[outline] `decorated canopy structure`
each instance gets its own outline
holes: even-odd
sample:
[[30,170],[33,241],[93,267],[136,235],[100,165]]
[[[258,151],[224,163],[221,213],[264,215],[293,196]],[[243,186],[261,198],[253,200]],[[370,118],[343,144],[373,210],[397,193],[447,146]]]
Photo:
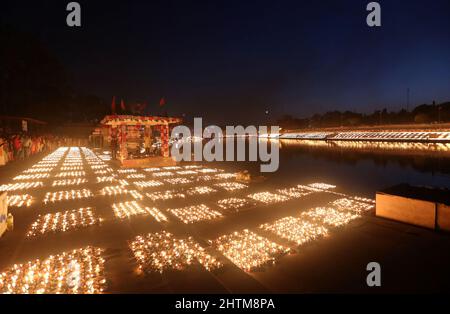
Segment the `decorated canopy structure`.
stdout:
[[[160,147],[160,152],[163,157],[169,157],[169,134],[170,126],[176,124],[181,123],[183,119],[172,117],[144,116],[125,115],[107,115],[100,122],[103,126],[108,128],[109,139],[116,138],[119,146],[119,158],[124,165],[127,160],[133,159],[135,164],[137,159],[148,159],[148,150],[154,144],[155,133],[159,133]],[[139,153],[144,151],[144,155]]]
[[104,125],[119,126],[119,125],[142,126],[142,125],[147,126],[160,126],[180,123],[182,120],[179,118],[169,117],[147,116],[122,115],[108,115],[104,117],[100,123]]

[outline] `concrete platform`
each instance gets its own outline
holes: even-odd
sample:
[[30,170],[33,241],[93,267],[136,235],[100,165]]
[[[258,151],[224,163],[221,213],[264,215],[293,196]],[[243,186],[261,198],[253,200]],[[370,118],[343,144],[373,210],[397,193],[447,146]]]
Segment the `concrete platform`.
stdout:
[[[107,293],[331,293],[393,293],[450,292],[450,235],[410,225],[376,217],[374,212],[369,212],[359,219],[333,232],[328,237],[297,248],[296,253],[284,256],[277,263],[260,272],[247,273],[231,264],[216,274],[197,267],[181,272],[170,272],[148,276],[136,275],[136,265],[128,247],[128,241],[137,235],[165,230],[181,236],[192,235],[200,244],[227,233],[244,228],[257,228],[259,224],[291,215],[295,216],[312,207],[325,205],[338,196],[323,193],[317,194],[275,205],[261,206],[215,221],[186,225],[169,215],[169,223],[162,225],[146,216],[133,217],[127,220],[116,220],[111,209],[111,203],[133,199],[128,194],[108,197],[98,196],[92,199],[72,201],[45,205],[37,202],[29,208],[12,208],[15,219],[15,229],[0,239],[0,271],[15,263],[20,263],[88,245],[92,245],[104,248],[108,283]],[[64,233],[52,234],[31,240],[25,237],[27,231],[39,214],[56,212],[91,205],[104,220],[101,226],[96,226]],[[366,285],[366,265],[370,262],[377,262],[381,265],[382,287],[371,288]],[[2,184],[10,182],[12,177],[32,165],[38,158],[19,163],[14,163],[0,170]],[[156,206],[168,214],[166,209],[188,205],[185,199]],[[95,176],[88,174],[86,187],[95,191],[107,184],[95,183]],[[209,205],[224,196],[207,195],[194,200]],[[267,182],[252,186],[253,191],[267,189]],[[248,190],[230,194],[235,198],[252,192]],[[46,190],[36,191],[36,195],[41,197]]]
[[405,184],[400,184],[377,192],[376,197],[376,215],[378,216],[432,229],[450,231],[450,190],[413,186]]

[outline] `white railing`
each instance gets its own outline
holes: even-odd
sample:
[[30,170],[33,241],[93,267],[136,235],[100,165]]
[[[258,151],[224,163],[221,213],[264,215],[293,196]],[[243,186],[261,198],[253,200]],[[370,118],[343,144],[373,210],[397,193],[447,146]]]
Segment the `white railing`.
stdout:
[[352,140],[359,141],[357,140],[394,141],[413,141],[436,142],[450,142],[450,132],[432,131],[426,132],[422,131],[396,132],[342,132],[332,133],[320,132],[298,133],[284,133],[279,135],[279,139],[289,139],[324,140]]

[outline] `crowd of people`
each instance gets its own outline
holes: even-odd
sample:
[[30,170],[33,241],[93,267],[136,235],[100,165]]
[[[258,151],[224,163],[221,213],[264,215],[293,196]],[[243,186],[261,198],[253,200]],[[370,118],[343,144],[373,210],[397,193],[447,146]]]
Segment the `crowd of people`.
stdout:
[[0,166],[3,166],[12,161],[19,160],[23,160],[33,155],[45,152],[49,152],[61,146],[70,146],[74,144],[74,140],[70,138],[54,136],[52,135],[31,135],[24,133],[22,134],[4,135],[0,135]]

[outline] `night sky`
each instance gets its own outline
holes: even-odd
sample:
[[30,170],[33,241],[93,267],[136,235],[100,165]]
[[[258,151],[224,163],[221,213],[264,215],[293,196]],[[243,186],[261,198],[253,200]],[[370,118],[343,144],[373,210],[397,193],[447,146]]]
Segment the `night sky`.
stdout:
[[40,38],[62,62],[70,73],[71,83],[79,92],[96,94],[109,101],[114,94],[129,101],[147,101],[156,108],[160,97],[166,96],[168,113],[202,116],[215,123],[257,123],[264,119],[264,110],[269,109],[272,116],[287,114],[303,117],[331,110],[353,110],[367,113],[380,108],[396,110],[406,106],[406,88],[411,90],[411,106],[425,103],[450,101],[450,0],[379,1],[382,7],[382,27],[370,29],[366,24],[366,0],[304,1],[220,0],[146,1],[78,1],[82,8],[82,28],[70,28],[65,25],[67,1],[54,1],[10,1],[1,4],[0,17],[6,22],[21,30],[29,31]]

